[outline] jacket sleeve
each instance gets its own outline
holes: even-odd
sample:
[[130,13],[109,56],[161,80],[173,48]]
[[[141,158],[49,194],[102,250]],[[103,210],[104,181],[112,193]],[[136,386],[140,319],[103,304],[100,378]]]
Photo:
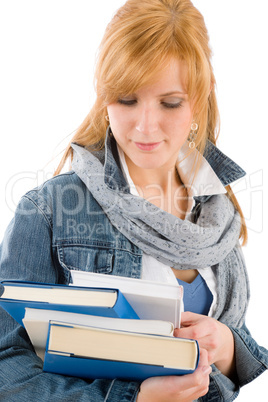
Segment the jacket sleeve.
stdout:
[[[42,361],[35,353],[25,330],[7,313],[0,306],[0,394],[3,401],[59,401],[121,401],[134,401],[139,387],[139,383],[122,381],[116,379],[112,381],[101,379],[92,381],[42,372]],[[53,259],[52,244],[52,230],[51,223],[47,216],[31,198],[24,196],[19,204],[15,215],[7,229],[2,243],[0,247],[0,280],[14,279],[28,281],[55,283],[60,282],[60,274],[56,263]]]
[[236,377],[232,379],[232,380],[225,376],[217,369],[215,365],[212,365],[212,372],[210,376],[210,382],[209,391],[207,395],[199,399],[201,402],[210,402],[215,400],[220,401],[233,401],[238,396],[240,387],[249,383],[263,373],[268,367],[268,351],[264,348],[258,345],[255,340],[251,336],[245,324],[240,328],[230,328],[233,334],[235,343],[236,373]]
[[242,386],[247,384],[253,380],[265,371],[268,367],[268,350],[263,347],[258,345],[251,335],[245,324],[240,328],[231,328],[234,337],[235,343],[235,348],[236,366],[237,378],[239,386]]

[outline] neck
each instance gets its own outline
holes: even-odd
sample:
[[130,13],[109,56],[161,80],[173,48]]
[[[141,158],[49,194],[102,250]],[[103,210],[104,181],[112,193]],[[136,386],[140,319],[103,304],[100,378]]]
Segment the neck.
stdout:
[[179,176],[175,165],[166,167],[162,167],[154,169],[146,169],[138,167],[132,163],[132,161],[125,155],[126,162],[128,167],[129,173],[132,180],[138,190],[149,191],[154,189],[160,191],[165,195],[170,191],[170,188],[176,188],[179,186],[184,186]]
[[128,166],[130,176],[140,196],[161,209],[182,219],[184,219],[188,208],[188,193],[179,177],[175,164],[172,168],[166,169],[162,167],[159,169],[144,169],[138,168],[135,164],[134,166],[126,159]]

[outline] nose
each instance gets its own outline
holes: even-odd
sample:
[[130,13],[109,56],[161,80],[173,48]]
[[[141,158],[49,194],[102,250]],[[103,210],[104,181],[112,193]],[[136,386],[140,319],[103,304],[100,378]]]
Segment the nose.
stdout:
[[152,107],[145,106],[140,109],[142,110],[137,111],[137,117],[136,130],[141,133],[145,135],[147,135],[154,134],[158,129],[158,118],[157,111],[152,108],[154,107]]

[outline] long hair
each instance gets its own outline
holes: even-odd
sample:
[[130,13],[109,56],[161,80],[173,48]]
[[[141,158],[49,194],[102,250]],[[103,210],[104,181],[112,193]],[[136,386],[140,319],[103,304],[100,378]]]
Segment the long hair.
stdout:
[[[187,64],[187,93],[193,105],[193,113],[199,126],[196,146],[202,156],[208,138],[215,145],[219,131],[219,114],[215,91],[215,79],[211,63],[211,50],[209,44],[209,37],[203,17],[190,0],[129,0],[117,12],[107,27],[99,49],[95,73],[96,102],[70,142],[55,173],[59,174],[67,159],[72,156],[71,141],[86,147],[100,148],[104,146],[106,131],[109,123],[105,119],[107,112],[107,105],[116,101],[122,96],[126,96],[134,93],[140,88],[152,82],[159,71],[167,66],[171,58],[182,60]],[[226,190],[235,207],[239,211],[242,223],[240,236],[245,244],[247,239],[247,231],[244,217],[230,186],[226,186]]]

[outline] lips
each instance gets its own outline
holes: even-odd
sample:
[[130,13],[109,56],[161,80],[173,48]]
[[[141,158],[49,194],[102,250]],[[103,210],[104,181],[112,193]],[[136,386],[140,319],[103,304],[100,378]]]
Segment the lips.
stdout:
[[148,143],[143,143],[135,142],[135,144],[140,150],[147,151],[151,151],[157,148],[162,142]]

